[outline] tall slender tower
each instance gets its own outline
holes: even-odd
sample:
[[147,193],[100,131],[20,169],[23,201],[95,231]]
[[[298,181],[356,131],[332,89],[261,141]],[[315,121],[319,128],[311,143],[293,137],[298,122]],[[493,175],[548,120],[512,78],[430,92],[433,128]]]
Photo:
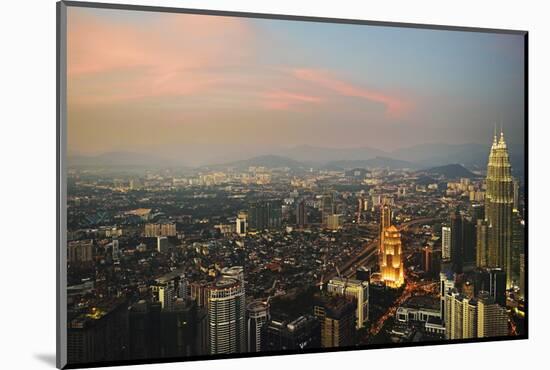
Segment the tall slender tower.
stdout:
[[485,215],[487,223],[487,263],[488,267],[498,267],[503,269],[506,273],[506,287],[509,288],[512,283],[512,252],[511,248],[512,242],[512,220],[513,198],[513,181],[507,146],[501,130],[500,139],[497,140],[497,135],[495,134],[489,157],[486,182],[487,188],[485,204]]
[[380,208],[380,223],[379,248],[379,252],[380,266],[382,265],[384,253],[384,233],[385,229],[391,225],[391,207],[387,204],[383,204]]

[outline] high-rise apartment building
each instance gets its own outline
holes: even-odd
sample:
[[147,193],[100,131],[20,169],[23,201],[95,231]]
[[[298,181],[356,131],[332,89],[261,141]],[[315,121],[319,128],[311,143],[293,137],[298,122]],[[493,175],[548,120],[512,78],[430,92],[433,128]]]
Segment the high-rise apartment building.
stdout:
[[354,298],[357,306],[356,311],[356,316],[357,320],[356,324],[356,328],[359,329],[363,328],[369,319],[369,281],[365,281],[350,279],[346,279],[339,277],[330,280],[327,285],[327,289],[328,293]]
[[214,283],[208,290],[208,321],[210,354],[242,353],[246,351],[246,341],[245,296],[243,286],[239,280],[231,278],[221,278]]
[[451,228],[448,226],[443,226],[442,229],[442,259],[445,260],[449,260],[451,257]]

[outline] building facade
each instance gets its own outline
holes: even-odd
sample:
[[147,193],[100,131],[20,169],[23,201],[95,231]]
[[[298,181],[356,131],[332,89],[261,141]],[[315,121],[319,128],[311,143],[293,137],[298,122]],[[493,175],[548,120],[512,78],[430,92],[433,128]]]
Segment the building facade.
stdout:
[[512,220],[513,198],[513,179],[511,173],[511,168],[507,146],[502,131],[499,140],[495,134],[494,139],[490,152],[487,170],[486,185],[487,189],[485,201],[485,215],[488,226],[488,241],[487,266],[502,268],[506,272],[507,278],[507,287],[511,287],[512,281]]

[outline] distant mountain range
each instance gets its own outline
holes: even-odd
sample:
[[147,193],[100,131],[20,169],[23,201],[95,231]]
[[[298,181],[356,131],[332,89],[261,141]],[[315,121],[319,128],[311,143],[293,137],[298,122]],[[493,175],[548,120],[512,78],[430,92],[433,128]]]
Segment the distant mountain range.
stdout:
[[116,167],[129,167],[144,168],[167,167],[171,167],[176,165],[176,162],[170,160],[161,158],[154,155],[136,152],[108,152],[96,156],[70,155],[68,157],[68,165],[74,167],[105,167],[109,168]]
[[450,164],[448,165],[440,166],[431,168],[424,171],[422,171],[430,175],[439,175],[443,176],[448,179],[471,178],[477,177],[478,176],[467,169],[463,166],[459,164]]
[[[277,151],[272,154],[253,157],[230,162],[206,165],[201,167],[212,168],[222,168],[226,167],[245,168],[252,166],[261,166],[270,168],[285,167],[293,169],[315,168],[336,169],[367,168],[386,168],[393,169],[406,168],[414,170],[437,168],[451,164],[459,165],[468,171],[482,171],[486,169],[489,151],[489,145],[473,144],[448,144],[432,143],[412,146],[408,148],[385,152],[381,150],[367,147],[346,149],[339,149],[308,146],[301,146]],[[164,159],[157,156],[140,153],[120,152],[112,152],[96,156],[69,156],[68,160],[69,166],[86,167],[134,167],[138,168],[161,167],[184,167],[180,161]],[[509,150],[513,172],[515,176],[522,176],[524,171],[524,161],[523,146],[509,145]],[[455,168],[449,168],[449,172],[462,171]]]
[[344,160],[328,162],[325,167],[347,169],[356,168],[378,168],[401,169],[417,169],[421,167],[419,165],[411,162],[402,160],[385,157],[376,156],[378,157],[365,160]]
[[241,169],[246,169],[249,167],[283,168],[288,168],[295,169],[304,168],[308,167],[307,164],[289,158],[276,155],[263,155],[248,159],[219,164],[204,166],[203,167],[214,169],[217,168],[227,168],[229,167]]

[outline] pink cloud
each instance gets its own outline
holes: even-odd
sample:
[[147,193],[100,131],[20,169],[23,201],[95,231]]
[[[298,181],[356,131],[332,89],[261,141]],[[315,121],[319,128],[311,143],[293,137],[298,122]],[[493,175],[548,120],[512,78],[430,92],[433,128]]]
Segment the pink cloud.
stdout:
[[322,70],[302,68],[303,69],[292,69],[291,74],[298,79],[309,82],[319,87],[326,89],[342,96],[362,98],[383,105],[387,114],[392,117],[399,117],[405,114],[411,107],[411,103],[403,99],[370,89],[353,85],[353,84],[339,80],[329,73]]
[[[161,14],[155,19],[142,23],[120,22],[114,21],[109,17],[99,17],[78,9],[71,9],[69,14],[68,35],[68,90],[70,102],[82,104],[112,103],[149,97],[186,95],[200,92],[223,83],[223,75],[214,72],[218,69],[230,67],[253,57],[254,33],[246,22],[238,18],[172,14]],[[233,42],[238,43],[241,47],[235,49]],[[226,38],[232,39],[232,43],[227,43]]]
[[282,90],[274,90],[276,91],[271,91],[263,95],[264,101],[264,107],[269,109],[278,110],[288,110],[295,106],[300,105],[311,103],[318,103],[322,101],[320,97],[298,93],[290,92]]

